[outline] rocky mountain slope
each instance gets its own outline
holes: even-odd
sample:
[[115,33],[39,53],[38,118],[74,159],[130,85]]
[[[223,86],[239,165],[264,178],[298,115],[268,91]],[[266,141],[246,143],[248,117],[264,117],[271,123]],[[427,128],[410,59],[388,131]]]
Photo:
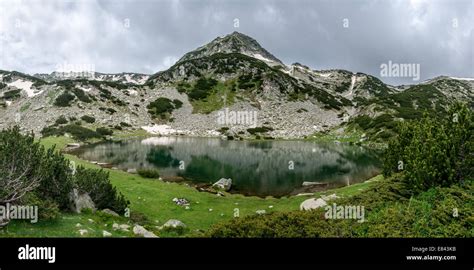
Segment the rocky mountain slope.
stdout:
[[382,138],[389,137],[396,121],[420,117],[425,110],[440,115],[450,103],[459,100],[474,104],[473,80],[447,77],[440,77],[415,85],[400,87],[388,86],[374,76],[342,70],[315,70],[298,63],[287,66],[259,45],[257,41],[241,33],[234,32],[186,54],[175,64],[167,70],[151,75],[125,73],[119,74],[94,74],[94,79],[75,77],[64,79],[64,74],[40,74],[32,76],[16,72],[0,71],[0,129],[17,124],[25,131],[31,130],[38,134],[52,134],[59,129],[66,130],[79,126],[94,130],[99,127],[120,130],[145,129],[151,133],[199,136],[254,137],[300,138],[339,127],[364,129],[371,138]]
[[86,72],[56,72],[56,71],[49,74],[34,74],[33,76],[43,80],[49,83],[69,79],[80,79],[83,77],[87,77],[88,80],[106,81],[118,82],[126,84],[138,84],[136,85],[144,84],[150,76],[145,74],[133,73],[107,74],[95,72],[91,72],[84,74]]

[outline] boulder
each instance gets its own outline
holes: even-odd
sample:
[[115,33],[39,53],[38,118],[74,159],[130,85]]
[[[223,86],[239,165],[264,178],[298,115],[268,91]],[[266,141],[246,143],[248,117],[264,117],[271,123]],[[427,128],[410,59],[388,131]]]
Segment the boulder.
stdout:
[[133,174],[137,174],[137,169],[129,169],[128,168],[127,173]]
[[187,226],[184,223],[179,220],[174,219],[170,219],[161,227],[164,228],[184,228]]
[[229,179],[223,178],[221,178],[221,179],[213,184],[212,187],[219,190],[229,191],[231,189],[232,185],[232,179],[228,178]]
[[311,198],[302,202],[300,206],[300,210],[310,210],[315,209],[326,206],[327,205],[326,201],[320,198],[316,199],[315,198]]
[[119,228],[124,231],[128,231],[130,227],[131,226],[126,224],[123,224],[119,225]]
[[256,213],[260,215],[266,214],[266,210],[257,210]]
[[96,210],[95,205],[88,193],[82,193],[77,190],[78,189],[73,189],[69,196],[72,203],[70,209],[71,207],[71,210],[77,213],[79,213],[84,209],[91,209],[94,211]]
[[113,235],[111,233],[104,230],[103,231],[103,237],[110,237]]
[[80,229],[79,232],[81,236],[82,236],[88,233],[88,230],[86,229]]
[[313,182],[306,181],[302,183],[302,186],[324,186],[328,185],[328,183],[314,182]]
[[321,198],[326,201],[327,201],[339,198],[334,192],[333,194],[327,195],[328,196],[322,195]]
[[78,143],[69,143],[65,146],[69,149],[72,149],[79,148],[81,145]]
[[107,208],[108,209],[104,209],[100,211],[106,214],[118,217],[119,215],[118,213],[114,212],[114,211]]
[[157,236],[153,233],[145,229],[144,227],[139,225],[135,225],[133,228],[133,230],[134,234],[145,237],[146,238],[157,238]]

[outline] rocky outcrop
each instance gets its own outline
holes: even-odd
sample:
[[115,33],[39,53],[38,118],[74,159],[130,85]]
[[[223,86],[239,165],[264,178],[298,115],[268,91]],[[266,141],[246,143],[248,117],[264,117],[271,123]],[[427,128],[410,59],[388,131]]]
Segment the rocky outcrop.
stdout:
[[212,185],[213,188],[218,190],[229,191],[232,187],[232,179],[228,178],[229,179],[223,178],[222,178],[216,182]]
[[300,204],[300,210],[311,210],[326,206],[327,205],[326,201],[320,198],[316,199],[315,198],[311,198],[304,201]]
[[133,233],[136,235],[141,236],[145,238],[156,238],[159,237],[154,234],[154,233],[147,230],[142,226],[138,225],[135,225],[133,228]]
[[71,210],[77,213],[79,213],[84,209],[90,209],[94,211],[96,210],[95,205],[88,193],[82,193],[77,190],[78,189],[72,189],[74,190],[70,193],[71,207],[70,205]]
[[179,228],[186,228],[186,225],[182,222],[179,220],[173,219],[171,219],[167,221],[161,228],[170,228],[174,229]]

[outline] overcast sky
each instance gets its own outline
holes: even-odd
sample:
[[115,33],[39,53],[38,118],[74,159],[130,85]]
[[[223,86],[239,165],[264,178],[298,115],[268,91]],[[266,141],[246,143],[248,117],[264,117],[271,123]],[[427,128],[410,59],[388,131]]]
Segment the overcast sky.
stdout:
[[[344,69],[372,74],[391,84],[413,83],[412,78],[382,78],[380,65],[387,62],[419,64],[421,81],[440,75],[464,77],[474,77],[474,0],[452,0],[448,1],[418,0],[377,1],[363,0],[342,1],[296,0],[257,1],[253,0],[137,0],[81,0],[0,0],[0,69],[13,70],[29,73],[48,73],[65,67],[76,69],[92,67],[98,72],[112,73],[127,72],[154,73],[169,67],[184,54],[220,36],[236,31],[246,34],[256,39],[261,45],[286,64],[298,62],[316,69]],[[235,19],[239,19],[239,27],[235,28]]]

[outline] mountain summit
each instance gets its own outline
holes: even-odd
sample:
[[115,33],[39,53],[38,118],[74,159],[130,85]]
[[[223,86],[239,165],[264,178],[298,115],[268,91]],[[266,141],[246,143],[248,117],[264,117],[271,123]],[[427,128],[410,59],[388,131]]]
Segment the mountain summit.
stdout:
[[[185,55],[170,68],[150,76],[130,73],[110,74],[95,73],[94,79],[58,76],[54,74],[31,76],[17,72],[0,71],[0,130],[19,124],[24,131],[34,130],[35,134],[46,136],[61,134],[70,130],[95,134],[90,128],[105,127],[119,131],[131,131],[141,128],[153,134],[168,135],[174,134],[198,136],[223,136],[230,139],[247,138],[305,138],[319,132],[330,132],[344,129],[364,131],[364,139],[383,140],[395,135],[394,128],[400,120],[421,118],[425,112],[435,115],[446,115],[449,104],[457,100],[474,104],[473,80],[459,78],[441,77],[418,84],[402,87],[395,87],[385,84],[379,79],[371,75],[336,69],[330,70],[314,70],[307,66],[297,63],[287,66],[266,50],[254,39],[238,32],[217,38],[205,45]],[[257,115],[254,120],[235,122],[226,113],[241,115]],[[223,112],[226,120],[221,122]]]
[[240,53],[263,61],[271,65],[283,65],[283,63],[278,59],[266,50],[254,39],[244,34],[238,32],[234,32],[223,37],[219,37],[207,44],[198,48],[197,49],[186,54],[177,63],[212,55],[218,53]]

